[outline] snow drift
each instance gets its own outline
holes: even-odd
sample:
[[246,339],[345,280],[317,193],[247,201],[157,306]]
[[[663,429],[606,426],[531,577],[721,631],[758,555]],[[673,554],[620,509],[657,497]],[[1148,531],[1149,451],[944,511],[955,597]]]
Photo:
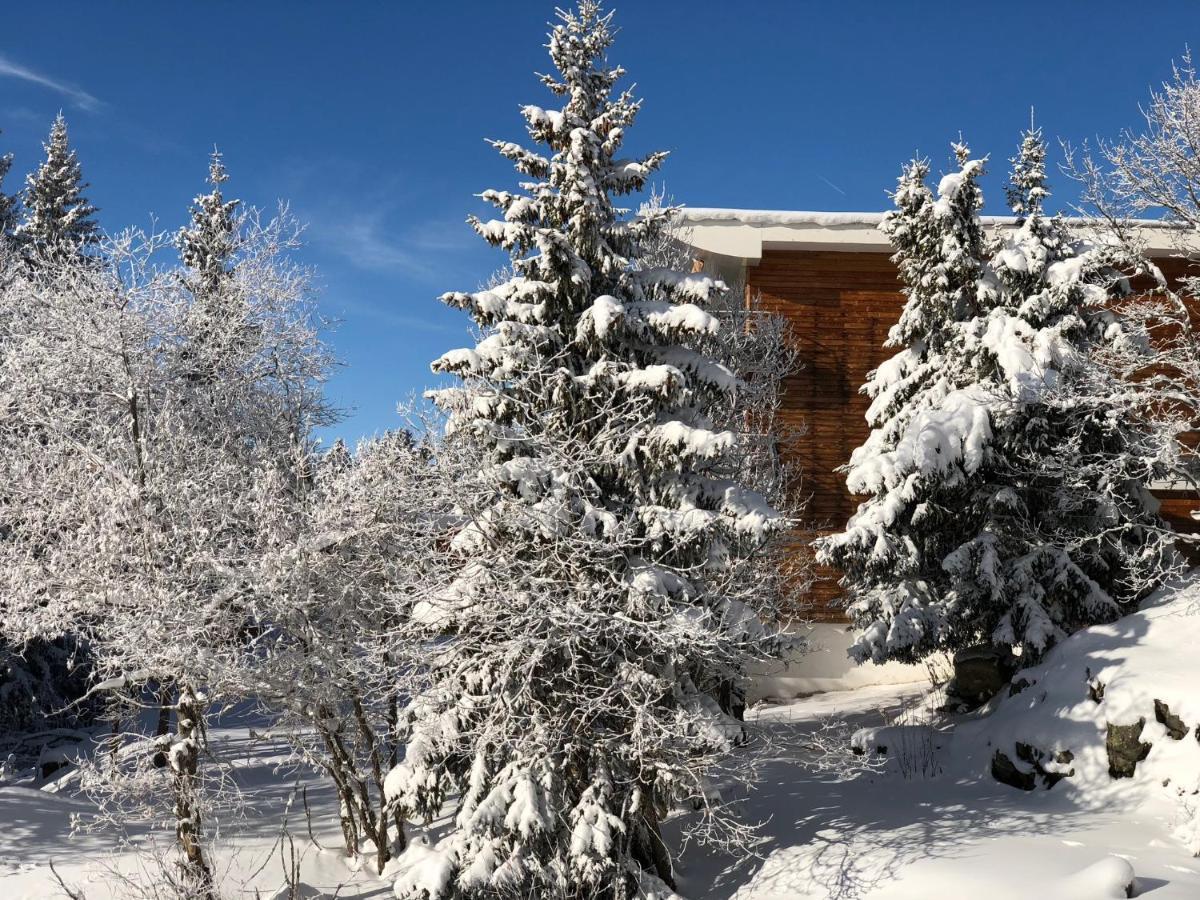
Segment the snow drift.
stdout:
[[1200,855],[1200,680],[1196,673],[1196,647],[1200,645],[1200,576],[1193,572],[1186,581],[1158,591],[1139,611],[1110,624],[1092,626],[1073,635],[1051,651],[1040,665],[1017,672],[1007,692],[994,699],[980,718],[959,724],[953,739],[955,754],[972,775],[987,774],[1026,790],[1051,789],[1076,792],[1089,803],[1126,802],[1136,804],[1168,793],[1179,804],[1178,836]]

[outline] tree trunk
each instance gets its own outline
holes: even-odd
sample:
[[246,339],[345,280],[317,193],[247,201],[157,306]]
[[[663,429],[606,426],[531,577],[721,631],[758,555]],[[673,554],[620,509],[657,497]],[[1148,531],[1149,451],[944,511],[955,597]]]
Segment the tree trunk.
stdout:
[[176,835],[184,857],[183,868],[203,900],[216,900],[211,871],[202,848],[202,826],[197,789],[200,741],[200,702],[190,687],[185,686],[180,689],[176,712],[176,739],[170,751],[170,759],[175,797]]
[[744,721],[745,703],[745,692],[732,680],[726,679],[720,683],[718,695],[718,704],[725,713],[740,721]]
[[638,825],[633,832],[631,846],[631,854],[643,870],[658,877],[673,890],[676,888],[670,856],[661,835],[659,816],[651,787],[644,785],[641,790],[642,800]]
[[[171,721],[171,715],[173,707],[171,703],[171,689],[169,685],[164,684],[159,687],[156,697],[159,704],[159,708],[155,732],[156,743],[161,743],[163,738],[169,733]],[[153,762],[155,768],[165,768],[168,763],[168,755],[166,749],[157,749],[154,755]]]

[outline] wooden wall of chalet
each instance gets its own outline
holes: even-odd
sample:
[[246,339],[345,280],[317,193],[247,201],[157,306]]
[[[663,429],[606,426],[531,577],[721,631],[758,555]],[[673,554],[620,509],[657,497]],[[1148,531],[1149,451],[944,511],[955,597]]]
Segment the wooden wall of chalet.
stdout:
[[[858,392],[870,371],[893,354],[882,345],[903,304],[895,269],[886,252],[765,251],[759,265],[747,268],[747,292],[760,294],[763,306],[789,319],[803,368],[786,381],[784,426],[800,433],[785,437],[782,448],[785,458],[802,470],[800,492],[807,500],[806,515],[796,539],[803,544],[822,534],[842,527],[860,502],[846,491],[844,475],[836,471],[869,433],[864,418],[869,400]],[[815,621],[842,621],[836,571],[818,568],[807,608],[800,614]],[[1167,492],[1161,495],[1164,516],[1181,531],[1197,531],[1197,523],[1189,517],[1195,503],[1190,492]],[[1174,260],[1160,261],[1171,276],[1177,274]]]

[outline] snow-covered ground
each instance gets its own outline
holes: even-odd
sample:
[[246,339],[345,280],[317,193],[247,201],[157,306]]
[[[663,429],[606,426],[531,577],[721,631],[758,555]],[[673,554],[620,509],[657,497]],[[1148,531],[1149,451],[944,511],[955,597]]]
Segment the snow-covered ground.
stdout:
[[788,897],[827,900],[904,900],[968,896],[974,900],[1096,900],[1127,895],[1113,892],[1128,860],[1137,876],[1139,893],[1159,900],[1200,897],[1200,864],[1172,834],[1177,810],[1166,794],[1142,803],[1138,791],[1091,809],[1060,787],[1028,793],[949,769],[950,735],[930,730],[927,744],[918,736],[889,752],[906,756],[907,778],[894,763],[884,771],[820,775],[809,768],[814,753],[804,747],[823,724],[842,718],[866,728],[904,719],[927,686],[909,685],[821,695],[783,705],[758,707],[753,715],[771,741],[757,752],[765,778],[746,802],[748,816],[765,822],[762,857],[734,864],[696,851],[688,855],[680,882],[682,892],[694,900],[783,900]]
[[[1158,796],[1135,790],[1111,792],[1098,807],[1084,804],[1077,793],[1061,787],[1027,793],[949,768],[950,734],[913,727],[890,752],[885,770],[822,771],[816,738],[825,733],[841,747],[851,731],[913,719],[927,685],[914,684],[819,695],[783,704],[761,704],[749,714],[757,732],[747,755],[761,770],[762,784],[743,800],[747,817],[762,822],[765,841],[757,858],[736,861],[693,847],[686,852],[680,871],[680,891],[692,900],[815,898],[823,900],[890,900],[949,897],[1082,899],[1117,897],[1130,865],[1138,878],[1138,893],[1159,900],[1200,897],[1200,864],[1173,835],[1177,810],[1167,791]],[[350,873],[334,849],[339,845],[334,796],[322,778],[286,767],[283,749],[267,741],[251,741],[248,726],[229,725],[213,732],[222,753],[236,764],[248,804],[246,819],[223,834],[216,853],[227,883],[270,896],[284,884],[279,841],[284,807],[305,786],[322,850],[310,843],[300,800],[293,801],[288,826],[302,860],[302,881],[327,894],[349,899],[390,897],[389,886],[365,872]],[[89,900],[124,896],[109,870],[145,864],[106,837],[70,834],[72,813],[87,813],[87,803],[73,794],[68,783],[57,791],[19,785],[0,787],[0,897],[10,900],[59,896],[49,865],[52,860],[65,882],[82,889]]]
[[[290,847],[280,845],[285,823],[301,862],[302,882],[340,900],[391,897],[388,886],[364,872],[351,872],[336,848],[341,846],[336,797],[328,780],[290,765],[284,747],[271,741],[251,739],[252,725],[228,724],[210,731],[216,751],[235,767],[242,792],[242,816],[226,819],[214,853],[225,890],[232,896],[254,897],[257,890],[267,900],[286,884],[283,859],[290,857]],[[65,883],[91,900],[125,900],[131,894],[114,873],[137,874],[152,866],[145,856],[121,847],[114,835],[72,834],[72,815],[88,815],[89,805],[65,780],[42,789],[20,785],[0,786],[0,897],[4,900],[42,900],[63,895],[49,867],[51,862]],[[131,828],[129,838],[145,847],[151,835],[145,828]],[[309,839],[303,799],[304,795],[313,814],[313,834],[319,847]],[[161,829],[151,836],[161,846],[169,846],[174,835]]]

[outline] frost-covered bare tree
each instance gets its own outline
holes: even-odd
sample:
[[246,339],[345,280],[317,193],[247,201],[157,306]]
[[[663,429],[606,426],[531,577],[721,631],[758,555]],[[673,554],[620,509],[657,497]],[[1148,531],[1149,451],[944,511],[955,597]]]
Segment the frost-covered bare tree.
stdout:
[[[96,704],[76,705],[68,711],[68,707],[83,694],[90,673],[87,652],[74,635],[63,634],[56,637],[33,641],[17,647],[0,640],[0,742],[10,749],[21,745],[31,729],[86,723]],[[12,170],[13,154],[0,154],[0,272],[12,273],[17,238],[16,231],[22,212],[19,195],[4,193],[4,180]],[[65,147],[65,124],[62,133],[62,152],[69,154]],[[39,201],[45,197],[46,191],[38,189],[35,193]]]
[[459,444],[480,461],[457,502],[466,520],[450,545],[456,580],[413,607],[413,639],[427,641],[427,684],[404,709],[405,759],[386,777],[386,796],[404,815],[429,820],[454,801],[453,825],[435,847],[411,845],[400,858],[395,892],[402,898],[513,896],[613,898],[669,895],[674,873],[660,823],[674,803],[693,803],[706,836],[736,838],[744,834],[712,792],[712,778],[744,729],[720,703],[722,685],[741,683],[751,664],[780,652],[770,601],[749,579],[749,559],[789,523],[758,493],[739,480],[741,427],[720,428],[714,414],[743,387],[738,375],[713,357],[706,342],[724,326],[705,306],[726,286],[704,274],[638,265],[643,250],[668,223],[662,212],[627,220],[613,199],[642,189],[665,155],[628,159],[618,154],[640,105],[629,92],[614,91],[624,71],[607,63],[612,17],[587,0],[574,12],[561,12],[548,42],[555,73],[541,80],[563,104],[560,109],[523,108],[528,133],[541,150],[499,140],[493,143],[527,181],[519,191],[485,191],[501,218],[471,223],[488,242],[509,252],[514,276],[488,290],[445,295],[446,303],[468,310],[484,334],[474,348],[451,351],[436,362],[434,370],[460,376],[462,384],[432,394],[450,418],[445,445]]
[[1125,130],[1118,139],[1098,142],[1098,155],[1070,153],[1067,165],[1070,173],[1082,177],[1084,200],[1115,227],[1128,226],[1131,220],[1151,213],[1183,228],[1200,229],[1200,146],[1196,143],[1200,128],[1200,83],[1189,50],[1172,68],[1172,78],[1151,93],[1149,103],[1142,108],[1143,128]]
[[[1139,384],[1145,406],[1156,415],[1188,431],[1200,427],[1200,340],[1197,336],[1197,299],[1200,295],[1200,163],[1200,82],[1189,51],[1172,68],[1172,77],[1150,95],[1149,101],[1142,109],[1143,127],[1124,131],[1116,140],[1099,142],[1095,152],[1067,148],[1066,172],[1081,184],[1081,213],[1093,218],[1092,227],[1126,251],[1127,269],[1146,289],[1120,306],[1124,327],[1141,335],[1143,345],[1154,349],[1151,366],[1140,353],[1110,354],[1106,360],[1109,367]],[[1143,225],[1146,219],[1157,220],[1163,231],[1172,237],[1176,255],[1183,263],[1182,277],[1173,282],[1150,259]],[[1180,445],[1185,456],[1175,475],[1179,482],[1196,485],[1200,476],[1193,441]]]
[[[252,214],[238,223],[238,250],[231,280],[254,341],[238,341],[205,383],[198,382],[181,348],[190,342],[194,297],[176,270],[156,264],[166,239],[128,233],[101,243],[103,265],[71,256],[44,260],[35,273],[16,267],[0,288],[0,430],[4,435],[0,513],[0,591],[8,600],[0,630],[15,642],[70,630],[90,641],[102,689],[135,709],[143,704],[147,685],[175,685],[176,734],[159,742],[141,729],[143,716],[129,716],[111,751],[95,758],[82,780],[102,801],[100,818],[120,823],[141,816],[173,823],[182,853],[182,870],[201,896],[211,893],[211,867],[205,851],[205,725],[208,708],[221,700],[255,627],[249,597],[257,570],[260,508],[254,490],[308,432],[331,418],[318,389],[329,366],[305,273],[287,259],[296,230],[285,217],[265,223]],[[157,768],[155,749],[165,751],[166,766]]]
[[466,471],[449,452],[436,453],[428,442],[419,442],[400,429],[361,443],[352,456],[340,442],[318,458],[300,458],[298,465],[312,474],[306,479],[282,478],[275,472],[260,493],[264,547],[260,573],[258,618],[267,624],[243,670],[246,694],[256,696],[275,718],[273,732],[286,738],[303,761],[328,773],[338,792],[346,851],[352,855],[373,853],[377,872],[405,845],[402,819],[384,804],[383,778],[401,759],[400,712],[414,677],[419,677],[420,648],[406,645],[404,624],[414,604],[447,578],[445,550],[459,521],[454,506],[459,483]]

